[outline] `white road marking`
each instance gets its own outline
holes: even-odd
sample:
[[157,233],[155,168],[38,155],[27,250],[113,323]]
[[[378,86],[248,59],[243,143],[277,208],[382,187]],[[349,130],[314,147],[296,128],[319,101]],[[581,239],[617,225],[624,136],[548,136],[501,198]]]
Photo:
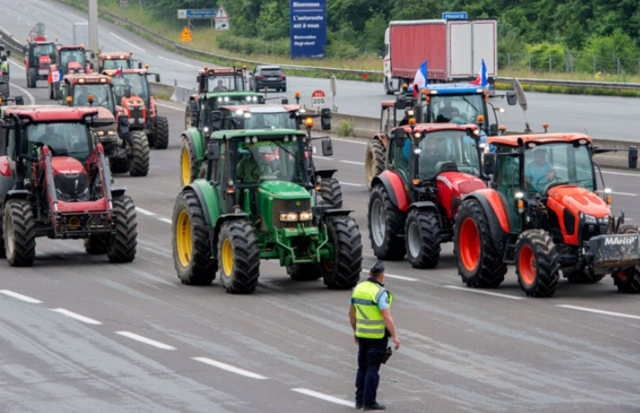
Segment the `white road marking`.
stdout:
[[359,187],[363,187],[366,185],[362,184],[352,183],[348,182],[340,181],[340,185],[350,186]]
[[605,174],[617,175],[624,176],[629,176],[636,177],[640,176],[640,174],[636,173],[629,173],[619,172],[607,170],[603,170],[602,173]]
[[139,212],[144,215],[151,216],[155,216],[156,214],[152,212],[142,208],[138,207],[135,207],[136,211]]
[[160,221],[170,224],[172,224],[172,220],[169,218],[159,218]]
[[25,89],[15,84],[10,82],[10,85],[19,90],[26,95],[30,101],[31,106],[32,105],[35,105],[36,103],[34,96],[29,92]]
[[112,32],[110,32],[111,35],[125,43],[143,52],[145,52],[145,50],[134,44],[120,37]]
[[182,62],[166,58],[161,56],[156,56],[160,59],[166,61],[175,63],[189,67],[199,69],[203,67],[201,66],[197,66]]
[[348,143],[362,145],[366,145],[369,143],[365,142],[361,142],[356,140],[352,140],[339,138],[332,138],[332,140]]
[[613,316],[638,320],[640,320],[640,316],[622,313],[600,310],[584,307],[569,305],[557,305],[558,307],[587,312],[596,313],[600,314]]
[[364,162],[352,161],[344,160],[340,160],[341,163],[351,164],[355,165],[359,165],[364,166],[365,164]]
[[342,399],[304,388],[291,388],[292,391],[307,395],[312,397],[331,402],[337,404],[353,408],[355,407],[355,403],[347,400]]
[[[403,276],[393,274],[389,274],[385,272],[385,277],[407,281],[413,282],[417,282],[420,281],[419,279]],[[369,272],[370,271],[362,270],[362,273],[368,274]]]
[[471,293],[483,294],[486,295],[515,300],[519,300],[526,299],[526,297],[516,296],[505,294],[498,293],[477,289],[467,287],[463,287],[448,285],[442,287],[446,288],[453,289]]
[[639,195],[637,194],[631,193],[619,192],[611,192],[611,194],[615,195],[624,196],[635,197]]
[[192,359],[214,367],[240,375],[250,378],[261,380],[266,380],[267,377],[242,369],[232,366],[228,364],[224,363],[204,357],[192,357]]
[[[177,111],[181,112],[184,111],[184,107],[182,108],[178,108],[168,105],[160,103],[156,101],[156,105],[161,107]],[[187,105],[182,105],[185,106]],[[176,103],[178,103],[177,101]]]
[[172,346],[150,339],[127,331],[117,331],[116,334],[138,341],[142,343],[150,345],[160,349],[167,350],[176,350],[176,348]]
[[81,18],[73,14],[68,12],[65,12],[63,13],[74,18],[75,19],[77,19],[85,23],[87,23],[87,20]]
[[314,158],[317,159],[331,161],[335,160],[334,159],[333,157],[326,157],[318,155],[314,155]]
[[55,309],[50,309],[51,311],[59,313],[66,316],[85,323],[95,325],[99,325],[103,324],[101,322],[84,316],[70,311],[65,309],[59,308]]
[[0,293],[22,301],[25,302],[35,304],[40,304],[43,302],[41,301],[31,297],[27,296],[8,290],[0,290]]

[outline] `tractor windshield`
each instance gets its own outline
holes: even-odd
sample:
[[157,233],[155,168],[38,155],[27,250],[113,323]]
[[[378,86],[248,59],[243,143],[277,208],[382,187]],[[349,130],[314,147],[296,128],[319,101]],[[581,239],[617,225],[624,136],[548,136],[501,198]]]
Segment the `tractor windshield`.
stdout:
[[486,117],[485,102],[482,94],[469,94],[465,95],[434,95],[430,96],[430,102],[427,107],[423,112],[426,116],[425,122],[444,123],[449,122],[459,124],[468,124],[472,123],[477,124],[477,119],[478,115],[482,115]]
[[217,75],[213,76],[209,76],[207,80],[207,91],[212,92],[239,91],[244,91],[244,81],[242,77],[237,75]]
[[77,62],[81,67],[83,71],[85,67],[85,58],[84,51],[80,49],[65,49],[60,51],[60,55],[61,65],[64,73],[67,73],[70,62]]
[[124,69],[129,69],[133,68],[132,64],[130,59],[107,59],[103,60],[103,70],[116,70],[121,68]]
[[216,97],[210,97],[208,100],[208,104],[211,110],[216,110],[223,106],[235,106],[249,104],[262,104],[265,102],[263,96],[220,96]]
[[55,52],[53,44],[36,44],[33,48],[33,57],[36,61],[40,59],[41,56],[48,56],[54,64],[55,62]]
[[[476,176],[480,175],[479,161],[478,152],[475,140],[467,135],[465,131],[453,130],[442,130],[428,133],[419,143],[418,147],[420,150],[418,157],[418,179],[423,180],[431,180],[435,178],[437,174],[445,170],[449,170],[455,166],[458,171],[471,174]],[[409,147],[406,143],[403,149],[404,154],[408,157]]]
[[30,125],[27,129],[27,146],[28,154],[37,154],[39,150],[43,145],[47,145],[51,151],[53,156],[69,156],[74,158],[81,162],[86,162],[92,151],[93,150],[91,136],[87,127],[85,124],[69,122],[53,122],[49,123],[38,123]]
[[124,94],[124,86],[130,85],[132,95],[136,95],[142,99],[148,107],[149,99],[149,95],[147,79],[145,74],[133,73],[124,73],[121,78],[119,75],[114,75],[112,79],[115,86],[115,92],[118,103],[119,101],[120,103]]
[[576,185],[591,190],[595,190],[595,182],[592,162],[589,150],[586,145],[575,145],[567,143],[552,143],[538,146],[525,152],[525,193],[532,194],[539,193],[543,195],[551,184],[567,184]]
[[235,162],[236,168],[234,172],[238,184],[246,186],[254,186],[265,180],[272,180],[292,182],[302,185],[306,184],[305,157],[304,148],[301,139],[298,138],[295,142],[286,137],[282,139],[264,140],[248,143],[244,140],[236,143],[237,147]]
[[252,130],[261,129],[298,129],[295,117],[291,119],[291,113],[284,111],[279,112],[269,113],[246,113],[232,112],[228,113],[223,124],[223,129],[227,130],[240,129]]
[[101,106],[107,108],[110,112],[115,113],[115,104],[110,84],[77,84],[74,86],[73,101],[73,106],[90,106],[88,98],[91,94],[94,98],[93,106]]

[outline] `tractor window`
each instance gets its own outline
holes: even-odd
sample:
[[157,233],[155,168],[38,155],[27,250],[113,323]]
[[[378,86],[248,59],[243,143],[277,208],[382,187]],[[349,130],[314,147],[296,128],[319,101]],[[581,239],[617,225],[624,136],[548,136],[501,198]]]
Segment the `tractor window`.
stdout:
[[60,55],[61,65],[64,73],[67,73],[69,64],[72,62],[77,62],[81,67],[83,71],[85,67],[85,56],[83,50],[75,49],[71,50],[64,50],[60,51]]
[[252,113],[249,118],[244,120],[244,129],[297,129],[296,119],[292,119],[289,112],[281,112],[279,113]]
[[212,97],[208,99],[208,101],[212,109],[209,110],[215,110],[222,106],[236,106],[250,104],[262,104],[265,102],[263,96],[220,96],[218,97]]
[[52,152],[53,156],[70,156],[84,163],[87,160],[93,149],[91,144],[92,140],[91,136],[86,125],[80,123],[62,122],[54,122],[52,123],[39,123],[31,125],[26,129],[29,154],[37,153],[40,147],[44,145],[48,146]]
[[126,73],[121,76],[117,75],[113,76],[113,83],[115,86],[115,92],[118,101],[121,101],[124,94],[124,85],[130,85],[131,89],[131,94],[140,97],[147,105],[149,102],[149,96],[147,79],[145,74],[131,73]]
[[[7,150],[8,142],[8,134],[9,130],[8,129],[4,129],[0,127],[0,156],[4,156],[9,154]],[[0,126],[5,125],[6,123],[2,121],[0,121]]]
[[121,68],[124,69],[128,69],[132,68],[131,61],[132,60],[126,59],[105,59],[103,62],[103,69],[106,70],[116,70]]
[[226,151],[225,142],[221,141],[219,145],[220,147],[220,157],[216,164],[215,172],[213,177],[213,181],[220,183],[226,181],[224,173],[225,169],[225,155]]
[[467,95],[435,95],[430,97],[429,112],[427,115],[427,122],[431,122],[444,123],[449,122],[459,124],[465,124],[469,123],[478,124],[477,119],[478,115],[485,115],[485,104],[482,94],[471,94]]
[[576,145],[564,143],[542,145],[530,150],[525,153],[525,175],[526,181],[525,190],[529,193],[545,193],[547,188],[552,184],[563,183],[580,186],[590,190],[594,190],[594,181],[593,168],[589,151],[586,145]]
[[478,153],[475,140],[468,136],[465,131],[455,130],[442,130],[428,133],[419,143],[418,178],[422,180],[431,180],[446,167],[455,166],[458,171],[467,173],[478,176],[480,174]]
[[390,139],[390,144],[389,153],[391,157],[390,162],[392,169],[399,173],[406,181],[409,175],[409,158],[411,141],[407,138],[405,138],[401,145],[396,139]]
[[244,82],[242,76],[235,76],[231,75],[225,76],[215,75],[217,76],[209,76],[207,80],[207,90],[210,92],[244,91]]
[[510,225],[513,232],[520,228],[520,220],[516,210],[515,197],[516,193],[521,192],[520,183],[520,162],[518,156],[503,156],[508,153],[517,154],[516,150],[509,147],[499,147],[497,150],[498,155],[496,158],[496,171],[493,178],[497,191],[505,197]]
[[34,46],[33,51],[33,56],[35,60],[40,60],[38,59],[42,56],[47,56],[51,59],[52,63],[55,63],[55,53],[54,46],[51,44],[42,44]]
[[8,130],[7,137],[7,144],[6,155],[8,155],[9,159],[14,160],[15,162],[16,154],[16,146],[15,131],[13,130]]
[[305,152],[301,140],[291,141],[287,139],[287,143],[283,140],[261,141],[254,143],[239,142],[237,148],[235,178],[240,185],[254,185],[265,180],[273,180],[298,183],[302,185],[306,182],[305,165]]
[[73,106],[90,106],[88,99],[89,95],[94,96],[94,106],[100,106],[104,107],[114,114],[115,112],[115,105],[112,93],[111,86],[107,84],[76,84],[73,89]]

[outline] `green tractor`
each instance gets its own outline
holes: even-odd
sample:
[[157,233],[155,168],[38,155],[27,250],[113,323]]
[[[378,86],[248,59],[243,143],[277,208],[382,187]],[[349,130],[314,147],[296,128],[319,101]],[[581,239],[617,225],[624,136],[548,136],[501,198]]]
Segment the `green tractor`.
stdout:
[[362,243],[357,223],[348,211],[319,201],[322,177],[314,174],[311,141],[321,139],[323,156],[332,156],[332,144],[329,137],[311,138],[302,131],[294,129],[267,129],[262,130],[226,130],[214,132],[211,136],[207,148],[207,166],[205,179],[197,179],[182,190],[176,200],[173,213],[173,258],[178,277],[186,285],[209,285],[214,279],[219,268],[222,284],[228,293],[252,293],[257,286],[261,259],[277,259],[294,281],[307,281],[322,278],[329,289],[350,289],[359,281],[362,264]]

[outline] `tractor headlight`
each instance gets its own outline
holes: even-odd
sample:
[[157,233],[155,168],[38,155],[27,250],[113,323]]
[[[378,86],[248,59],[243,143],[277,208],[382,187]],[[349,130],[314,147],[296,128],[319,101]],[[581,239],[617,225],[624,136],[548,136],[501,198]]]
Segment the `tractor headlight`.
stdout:
[[96,132],[98,136],[104,136],[105,134],[105,132],[103,131],[98,131]]
[[116,131],[111,130],[107,132],[108,136],[114,136],[116,135]]
[[313,216],[313,215],[312,211],[305,211],[299,213],[299,220],[302,221],[308,221],[312,220]]
[[584,215],[584,222],[590,224],[596,224],[597,222],[597,218],[593,216],[585,214]]
[[297,222],[299,218],[298,213],[294,212],[287,212],[285,213],[281,213],[280,216],[280,221],[287,222]]
[[143,123],[145,122],[144,118],[138,118],[137,121],[139,123]]

